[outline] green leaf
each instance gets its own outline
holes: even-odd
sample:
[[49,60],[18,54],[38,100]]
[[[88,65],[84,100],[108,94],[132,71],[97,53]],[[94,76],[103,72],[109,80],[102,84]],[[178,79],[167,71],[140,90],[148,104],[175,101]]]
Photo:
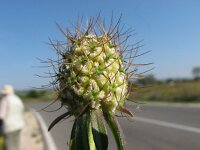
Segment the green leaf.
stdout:
[[95,144],[92,130],[92,125],[91,120],[89,120],[88,133],[88,137],[90,150],[95,150],[96,148],[95,149]]
[[97,150],[107,150],[108,146],[108,140],[107,133],[103,120],[103,115],[101,111],[96,111],[98,110],[92,112],[92,129],[94,140]]
[[[73,126],[71,134],[69,149],[72,150],[81,150],[83,147],[82,137],[81,128],[81,117],[77,117],[79,118],[76,118],[74,123]],[[83,150],[85,150],[84,148]]]
[[89,150],[90,148],[89,147],[88,132],[87,133],[88,127],[88,119],[87,114],[83,114],[81,117],[81,124],[80,124],[82,136],[83,147],[81,148],[84,150]]
[[69,117],[73,114],[70,112],[71,111],[67,112],[56,118],[50,125],[48,129],[49,132],[59,121],[60,121],[66,117]]
[[76,124],[76,119],[75,121],[72,128],[71,135],[69,143],[69,149],[71,150],[75,150],[76,149],[75,144],[75,138]]
[[75,119],[75,122],[73,126],[71,136],[69,148],[71,150],[95,150],[95,144],[93,138],[92,129],[90,119],[90,113],[88,112],[86,113],[84,113],[80,116]]
[[103,113],[104,117],[112,132],[116,142],[118,150],[123,150],[127,149],[125,147],[125,140],[123,134],[123,133],[119,124],[115,116],[111,114],[107,113]]
[[75,144],[75,138],[76,124],[76,119],[75,121],[72,128],[71,135],[69,143],[69,149],[71,150],[75,150],[76,149]]

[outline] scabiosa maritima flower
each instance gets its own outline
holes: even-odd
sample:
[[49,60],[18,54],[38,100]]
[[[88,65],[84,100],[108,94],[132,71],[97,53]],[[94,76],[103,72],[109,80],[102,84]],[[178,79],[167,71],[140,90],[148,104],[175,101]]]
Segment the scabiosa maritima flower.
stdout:
[[127,45],[126,42],[132,30],[128,30],[122,33],[123,28],[120,28],[120,19],[116,24],[111,23],[107,30],[99,17],[93,17],[87,24],[85,28],[82,27],[82,23],[77,22],[74,33],[68,29],[65,31],[59,28],[67,40],[63,42],[59,41],[55,42],[51,41],[51,44],[59,56],[59,61],[51,61],[55,71],[55,80],[53,84],[56,88],[61,105],[67,108],[67,112],[55,119],[50,126],[49,130],[58,122],[63,119],[74,116],[75,118],[69,143],[69,150],[106,150],[108,147],[108,140],[106,128],[104,122],[106,122],[110,128],[113,134],[119,150],[125,150],[125,142],[123,135],[116,117],[116,114],[120,112],[132,116],[132,113],[128,109],[123,106],[128,97],[131,88],[129,80],[134,76],[135,70],[133,70],[133,59],[137,54],[138,45]]

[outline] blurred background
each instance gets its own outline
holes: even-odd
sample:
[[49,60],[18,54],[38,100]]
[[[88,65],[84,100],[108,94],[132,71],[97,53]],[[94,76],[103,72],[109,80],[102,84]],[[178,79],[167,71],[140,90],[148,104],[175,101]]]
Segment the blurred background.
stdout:
[[[149,51],[151,52],[135,59],[135,63],[149,63],[153,62],[153,65],[138,68],[138,73],[144,73],[144,78],[134,81],[135,91],[132,92],[129,99],[137,103],[129,106],[136,114],[135,124],[129,128],[123,124],[123,127],[127,129],[124,134],[127,136],[128,149],[133,149],[132,144],[137,149],[151,149],[155,150],[166,149],[200,149],[200,145],[197,139],[200,139],[200,119],[199,115],[200,111],[200,44],[200,0],[142,0],[138,1],[134,0],[128,0],[124,1],[116,0],[112,0],[108,1],[104,0],[98,1],[87,0],[83,1],[79,0],[68,1],[62,0],[58,1],[54,0],[21,0],[17,1],[0,1],[0,8],[0,87],[6,84],[10,84],[15,87],[17,95],[19,95],[29,108],[39,109],[55,99],[56,95],[51,88],[37,89],[52,82],[51,78],[44,78],[36,76],[38,75],[45,75],[53,70],[44,67],[39,59],[46,60],[49,58],[56,59],[57,57],[51,47],[47,43],[52,39],[64,40],[64,36],[60,32],[56,26],[56,22],[63,28],[73,26],[78,15],[85,19],[100,13],[108,24],[113,13],[116,21],[122,13],[122,25],[124,24],[126,30],[130,27],[136,30],[134,36],[130,37],[129,42],[131,44],[142,40],[142,46],[139,52],[142,53]],[[64,134],[61,138],[58,134],[62,132],[61,129],[65,130],[62,122],[60,130],[54,129],[51,134],[56,139],[55,142],[59,150],[64,149],[67,138]],[[48,113],[42,112],[40,113],[48,125],[51,120]],[[125,134],[133,133],[130,136]],[[144,120],[148,118],[153,120]],[[147,71],[152,68],[153,70]]]

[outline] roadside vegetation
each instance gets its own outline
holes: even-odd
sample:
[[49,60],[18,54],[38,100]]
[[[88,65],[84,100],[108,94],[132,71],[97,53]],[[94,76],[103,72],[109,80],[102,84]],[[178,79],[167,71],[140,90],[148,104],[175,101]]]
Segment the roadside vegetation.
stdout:
[[30,89],[32,90],[17,91],[17,95],[22,99],[24,103],[40,102],[47,101],[51,101],[56,99],[56,93],[51,90],[40,90]]
[[143,79],[137,81],[138,87],[134,90],[136,91],[132,92],[129,98],[134,101],[141,102],[141,101],[162,102],[180,102],[189,103],[200,102],[200,79],[196,77],[193,79],[169,79],[161,81],[157,80],[151,75]]

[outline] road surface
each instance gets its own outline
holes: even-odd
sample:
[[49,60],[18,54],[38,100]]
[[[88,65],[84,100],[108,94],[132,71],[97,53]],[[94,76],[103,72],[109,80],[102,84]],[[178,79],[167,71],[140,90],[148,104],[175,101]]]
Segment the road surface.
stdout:
[[[134,113],[135,117],[131,120],[124,118],[119,118],[120,123],[125,135],[127,143],[127,149],[130,150],[200,150],[200,107],[191,107],[179,106],[144,104],[138,106],[138,105],[129,104],[128,106]],[[63,121],[58,124],[52,129],[51,133],[55,141],[58,150],[66,150],[67,145],[67,141],[69,140],[73,119]],[[52,121],[55,118],[64,112],[65,112],[65,109],[61,109],[53,112],[49,112],[39,111],[45,121],[48,126]],[[109,131],[109,150],[116,150],[115,143]],[[37,104],[32,104],[27,106],[39,110],[47,105],[47,103],[39,103]],[[48,108],[47,110],[54,110],[58,108],[60,104],[56,103]]]

